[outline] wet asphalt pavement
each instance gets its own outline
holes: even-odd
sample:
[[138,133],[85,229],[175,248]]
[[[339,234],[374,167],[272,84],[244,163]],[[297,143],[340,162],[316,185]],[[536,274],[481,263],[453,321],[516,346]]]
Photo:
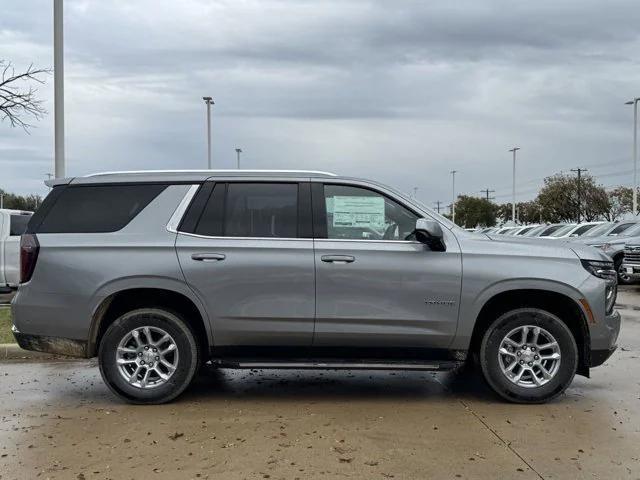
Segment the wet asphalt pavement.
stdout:
[[94,361],[43,363],[0,363],[0,479],[189,479],[193,478],[248,479],[313,479],[320,478],[405,479],[450,478],[525,479],[640,478],[640,287],[620,294],[624,324],[619,343],[621,348],[605,365],[592,371],[592,379],[577,377],[567,393],[549,404],[529,406],[507,404],[495,397],[479,378],[464,373],[432,374],[413,372],[218,371],[206,369],[192,387],[174,403],[161,406],[130,406],[119,401],[104,386]]

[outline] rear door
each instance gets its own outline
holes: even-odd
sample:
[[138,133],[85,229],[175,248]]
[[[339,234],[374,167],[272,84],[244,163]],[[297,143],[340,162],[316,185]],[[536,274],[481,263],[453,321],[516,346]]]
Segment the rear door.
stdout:
[[313,202],[316,267],[316,323],[314,346],[421,348],[447,348],[456,332],[461,286],[461,257],[457,239],[444,227],[446,251],[432,251],[425,245],[416,241],[411,234],[420,215],[386,193],[361,184],[329,183],[313,183]]
[[206,183],[195,197],[180,226],[176,243],[178,257],[187,282],[205,304],[212,322],[215,346],[298,346],[311,344],[313,335],[315,296],[313,243],[311,230],[310,191],[309,182],[283,181],[247,181]]

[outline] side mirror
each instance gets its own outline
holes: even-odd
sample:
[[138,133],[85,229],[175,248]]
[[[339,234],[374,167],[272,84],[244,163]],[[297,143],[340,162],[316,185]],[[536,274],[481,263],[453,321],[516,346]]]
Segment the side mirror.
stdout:
[[439,223],[435,221],[422,218],[416,220],[416,226],[414,232],[416,240],[429,246],[432,250],[443,251],[446,249],[443,241],[443,234],[442,229]]

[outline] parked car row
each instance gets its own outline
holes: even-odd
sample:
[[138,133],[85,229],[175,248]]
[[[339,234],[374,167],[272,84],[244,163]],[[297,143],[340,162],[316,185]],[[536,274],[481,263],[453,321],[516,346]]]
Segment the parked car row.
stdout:
[[640,221],[630,220],[615,222],[588,222],[577,224],[558,223],[554,224],[493,227],[480,230],[484,234],[530,237],[534,237],[553,240],[561,240],[580,243],[598,248],[611,257],[614,261],[615,268],[618,273],[618,279],[620,284],[628,284],[640,280]]

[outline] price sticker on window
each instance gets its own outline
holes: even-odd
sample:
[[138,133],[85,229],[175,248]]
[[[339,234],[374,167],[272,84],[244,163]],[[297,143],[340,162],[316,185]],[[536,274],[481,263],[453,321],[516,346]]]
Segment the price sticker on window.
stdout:
[[335,196],[333,199],[333,227],[356,227],[378,229],[385,226],[385,207],[384,198],[376,196]]

